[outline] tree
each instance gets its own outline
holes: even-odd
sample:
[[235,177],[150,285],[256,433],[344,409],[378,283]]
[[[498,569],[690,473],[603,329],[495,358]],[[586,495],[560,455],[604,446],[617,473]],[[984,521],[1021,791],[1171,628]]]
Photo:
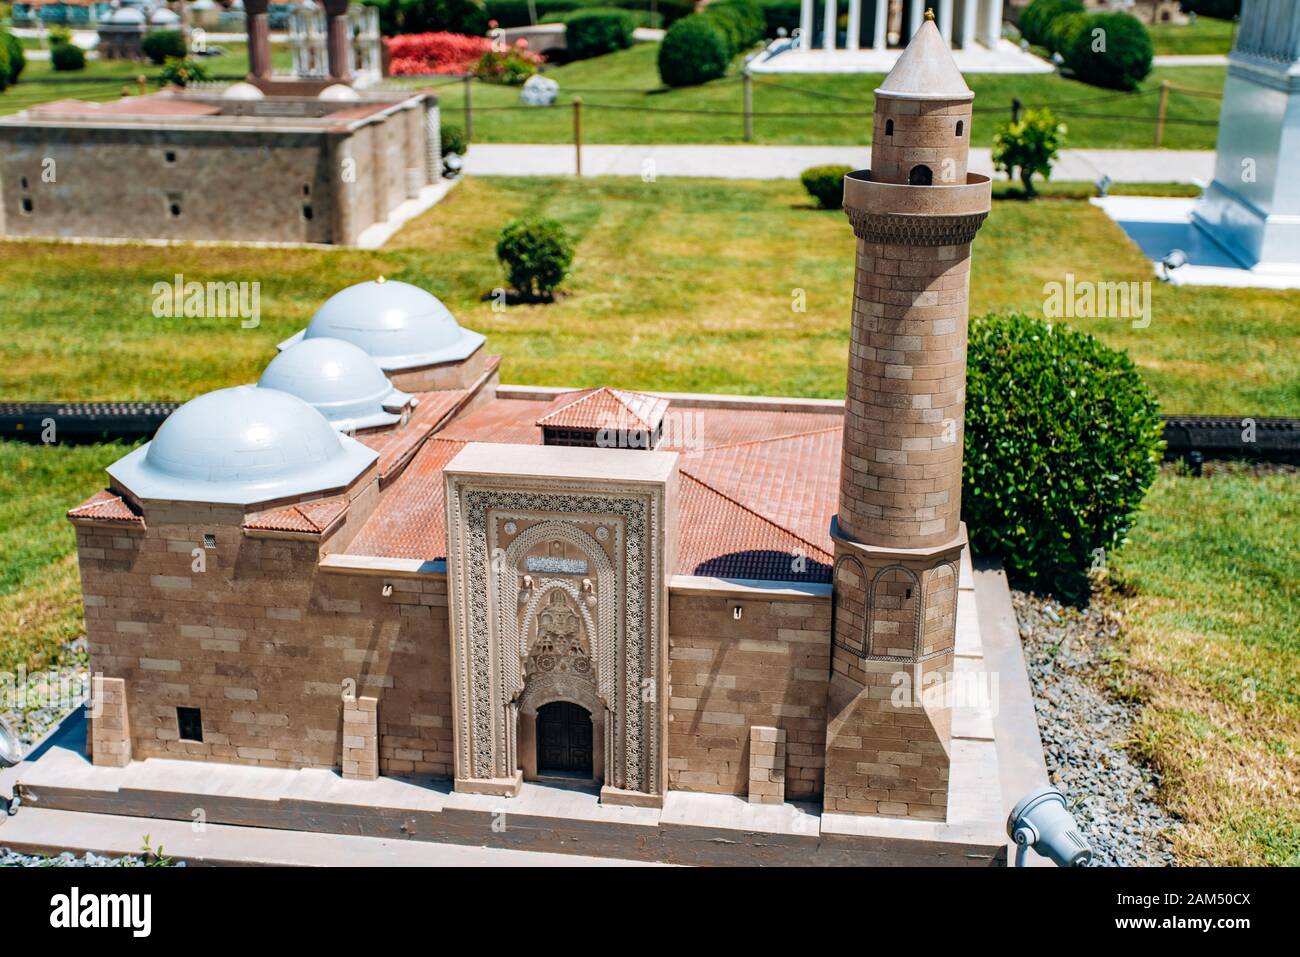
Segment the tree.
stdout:
[[1050,178],[1051,168],[1057,157],[1067,131],[1065,125],[1058,122],[1048,108],[1027,110],[1020,121],[1007,123],[998,129],[994,137],[992,157],[996,169],[1013,176],[1017,169],[1027,197],[1032,197],[1037,194],[1033,184],[1033,175],[1040,174],[1045,180]]

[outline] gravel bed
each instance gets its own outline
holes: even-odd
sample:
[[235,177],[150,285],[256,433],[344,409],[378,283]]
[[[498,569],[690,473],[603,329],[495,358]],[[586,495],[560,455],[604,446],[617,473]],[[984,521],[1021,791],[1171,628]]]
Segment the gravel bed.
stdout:
[[1012,597],[1019,625],[1050,779],[1071,802],[1080,830],[1094,852],[1093,866],[1174,865],[1174,855],[1166,836],[1178,822],[1155,802],[1158,777],[1123,749],[1141,708],[1116,698],[1104,686],[1107,657],[1121,632],[1118,620],[1102,598],[1096,598],[1087,609],[1064,607],[1050,600],[1013,590]]
[[[64,646],[61,660],[66,663],[61,667],[27,675],[26,696],[16,696],[8,686],[0,688],[0,716],[18,735],[25,751],[39,740],[76,706],[76,702],[57,692],[59,688],[70,691],[87,687],[88,657],[85,636],[75,639]],[[16,708],[14,697],[21,697]],[[56,693],[49,693],[50,688],[56,689]]]
[[[108,857],[88,852],[80,857],[68,851],[54,857],[23,854],[4,847],[0,847],[0,867],[140,867],[151,866],[142,856],[130,855],[119,857]],[[165,866],[185,866],[183,862],[169,863]]]

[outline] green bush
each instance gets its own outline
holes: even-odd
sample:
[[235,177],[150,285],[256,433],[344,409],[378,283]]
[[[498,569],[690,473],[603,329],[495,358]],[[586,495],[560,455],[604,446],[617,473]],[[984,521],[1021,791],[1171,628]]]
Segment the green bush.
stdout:
[[[621,9],[635,14],[638,25],[656,25],[650,22],[650,4],[645,0],[535,0],[535,7],[539,23],[562,21],[566,14],[590,8],[610,8]],[[532,23],[528,0],[487,0],[487,10],[489,18],[495,20],[503,28],[525,26]],[[662,26],[666,27],[693,12],[693,3],[689,0],[656,0],[655,9]]]
[[697,14],[680,19],[666,33],[658,54],[658,67],[662,81],[668,86],[679,87],[700,84],[724,75],[731,58],[728,52],[728,41],[713,19]]
[[765,20],[760,6],[752,0],[715,0],[702,11],[707,15],[722,15],[734,18],[737,24],[737,41],[739,50],[745,50],[762,41],[765,33]]
[[67,72],[79,71],[85,68],[86,60],[84,52],[74,44],[68,42],[53,46],[51,50],[51,64],[54,71]]
[[995,131],[992,152],[992,158],[995,170],[1004,171],[1010,176],[1018,171],[1027,199],[1037,195],[1032,181],[1035,173],[1049,180],[1051,169],[1068,129],[1058,122],[1048,108],[1026,110],[1019,122],[1006,122]]
[[591,8],[573,13],[566,18],[566,51],[570,59],[585,59],[628,48],[632,45],[634,25],[632,16],[626,11],[613,8]]
[[843,204],[843,178],[851,171],[851,167],[844,165],[823,165],[806,169],[801,175],[801,181],[805,189],[817,202],[821,209],[841,209]]
[[1000,556],[1012,581],[1075,601],[1088,596],[1088,568],[1122,544],[1163,454],[1162,425],[1153,395],[1126,354],[1070,327],[1019,314],[978,318],[970,328],[962,512],[975,550]]
[[779,29],[784,28],[789,36],[801,23],[801,0],[760,0],[758,6],[764,21],[764,37],[768,39],[777,38]]
[[211,79],[209,72],[202,64],[192,59],[176,58],[168,58],[158,76],[158,83],[163,86],[172,85],[183,87],[195,82],[204,82]]
[[1077,78],[1090,84],[1120,90],[1133,90],[1150,74],[1153,61],[1153,44],[1145,25],[1129,14],[1116,12],[1090,14],[1080,28],[1071,32],[1061,50],[1065,63]]
[[550,300],[555,290],[566,275],[573,257],[573,245],[564,227],[556,220],[541,218],[528,218],[515,221],[507,225],[500,235],[496,248],[497,257],[505,267],[507,278],[516,291],[526,298],[537,300]]
[[463,156],[468,148],[468,144],[463,129],[456,125],[443,123],[440,128],[441,155],[444,157],[452,153]]
[[[19,39],[7,31],[0,31],[0,35],[7,52],[7,79],[9,85],[17,83],[26,65],[25,53]],[[0,77],[0,89],[2,89],[4,77]]]
[[1022,36],[1032,44],[1047,47],[1049,43],[1049,32],[1052,21],[1057,17],[1064,14],[1084,12],[1085,8],[1081,0],[1034,0],[1019,14],[1018,25]]
[[1078,37],[1088,31],[1091,16],[1085,12],[1068,12],[1055,17],[1048,26],[1043,45],[1052,53],[1061,53],[1063,57]]
[[478,0],[362,0],[366,5],[378,8],[381,33],[387,36],[402,34],[444,31],[476,36],[486,36],[489,18],[483,3]]
[[0,42],[0,92],[3,92],[10,83],[10,71],[11,69],[9,48],[7,42]]
[[168,58],[184,59],[188,52],[184,36],[180,31],[167,30],[147,33],[144,37],[142,43],[142,51],[154,64],[163,65]]

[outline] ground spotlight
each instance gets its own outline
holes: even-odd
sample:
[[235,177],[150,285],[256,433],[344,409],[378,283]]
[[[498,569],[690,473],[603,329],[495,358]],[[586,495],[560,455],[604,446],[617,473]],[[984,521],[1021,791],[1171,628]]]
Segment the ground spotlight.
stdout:
[[1092,852],[1079,832],[1067,807],[1065,797],[1057,788],[1049,786],[1032,792],[1021,799],[1013,809],[1007,821],[1007,832],[1017,845],[1015,866],[1023,867],[1030,847],[1059,866],[1085,866],[1091,861]]

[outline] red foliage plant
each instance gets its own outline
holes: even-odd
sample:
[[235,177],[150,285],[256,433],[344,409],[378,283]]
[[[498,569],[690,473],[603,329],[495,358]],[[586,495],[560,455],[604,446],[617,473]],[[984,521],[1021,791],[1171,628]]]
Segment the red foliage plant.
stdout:
[[[419,34],[405,34],[383,39],[390,53],[390,74],[396,76],[433,75],[459,75],[473,72],[483,55],[492,49],[493,39],[446,32],[431,32]],[[533,54],[524,54],[540,62],[541,58]],[[521,40],[516,43],[522,47],[525,42]]]

